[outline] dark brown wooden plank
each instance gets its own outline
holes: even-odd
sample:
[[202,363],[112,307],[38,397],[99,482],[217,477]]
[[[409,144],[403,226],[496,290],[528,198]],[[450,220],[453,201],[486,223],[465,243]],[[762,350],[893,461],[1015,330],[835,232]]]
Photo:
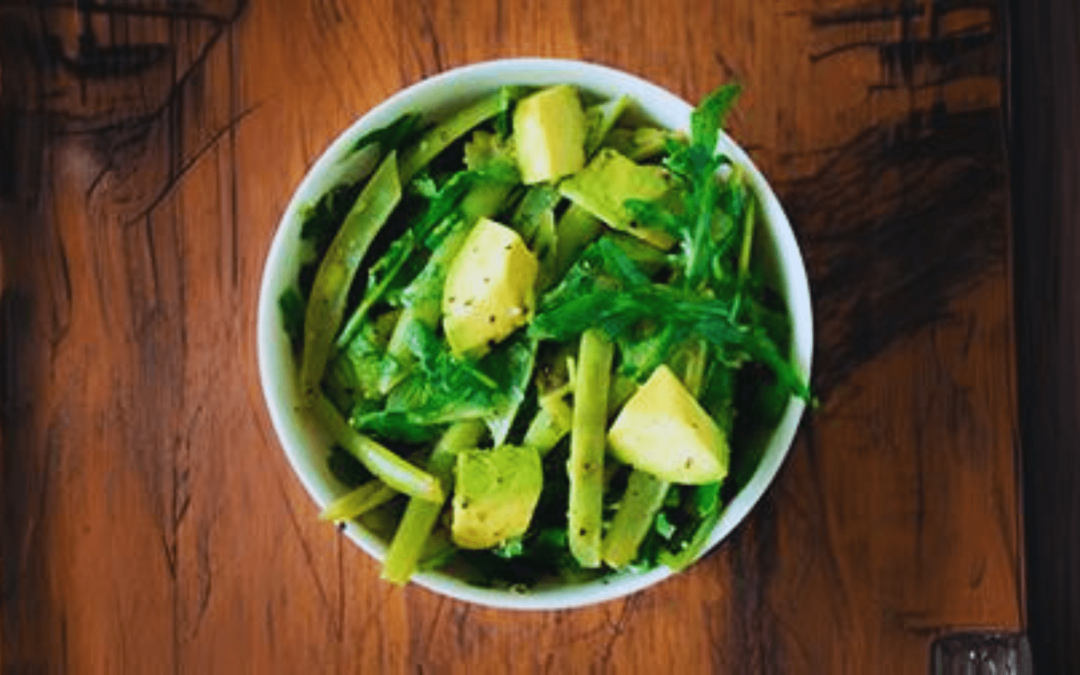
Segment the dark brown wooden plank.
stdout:
[[1080,200],[1080,10],[1075,3],[1042,0],[1028,3],[1012,3],[1011,140],[1016,229],[1014,242],[1016,285],[1015,299],[1018,337],[1019,401],[1024,467],[1024,498],[1027,565],[1027,617],[1035,665],[1039,672],[1080,672],[1080,651],[1075,638],[1080,632],[1080,425],[1080,360]]

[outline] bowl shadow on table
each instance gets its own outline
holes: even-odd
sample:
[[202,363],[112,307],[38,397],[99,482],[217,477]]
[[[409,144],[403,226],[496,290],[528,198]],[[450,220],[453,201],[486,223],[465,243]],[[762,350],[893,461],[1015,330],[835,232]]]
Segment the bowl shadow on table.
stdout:
[[[816,361],[813,378],[815,392],[823,401],[849,376],[900,340],[950,315],[950,303],[991,275],[1000,274],[1007,260],[1007,181],[999,110],[991,108],[955,114],[936,109],[915,113],[900,124],[870,128],[844,144],[812,175],[778,185],[778,191],[805,252],[815,310]],[[867,176],[873,177],[869,191]]]
[[[815,309],[817,356],[813,380],[814,392],[822,403],[853,374],[900,341],[950,316],[952,303],[986,279],[1003,274],[1008,258],[1008,182],[1000,111],[994,107],[951,115],[939,108],[915,113],[899,124],[869,128],[832,153],[821,169],[810,176],[778,185],[778,191],[806,255]],[[933,642],[929,656],[929,672],[935,675],[1028,674],[1032,672],[1030,648],[1024,635],[987,632],[969,632],[944,635]],[[867,174],[876,178],[867,191]],[[814,412],[804,423],[812,429]],[[761,519],[760,507],[752,520]]]

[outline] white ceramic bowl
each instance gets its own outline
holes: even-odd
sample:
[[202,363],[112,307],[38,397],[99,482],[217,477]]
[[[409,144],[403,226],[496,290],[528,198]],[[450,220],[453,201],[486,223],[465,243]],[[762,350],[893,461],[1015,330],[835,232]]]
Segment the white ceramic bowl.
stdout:
[[[427,79],[393,95],[355,122],[330,145],[303,179],[283,215],[267,259],[260,292],[257,325],[258,354],[261,383],[272,421],[291,465],[313,499],[321,508],[344,491],[327,469],[328,438],[301,406],[296,364],[279,315],[278,298],[295,281],[301,261],[299,213],[303,205],[312,204],[330,188],[371,169],[373,151],[360,153],[346,160],[350,146],[365,133],[387,125],[406,112],[419,111],[435,119],[505,84],[546,85],[569,83],[606,99],[628,93],[642,113],[663,127],[687,130],[692,106],[669,91],[627,73],[591,63],[550,59],[507,59],[461,67]],[[745,169],[764,209],[764,231],[757,249],[776,263],[776,281],[790,313],[793,329],[792,358],[800,374],[809,374],[812,345],[812,324],[809,291],[803,262],[789,223],[771,188],[743,150],[723,134],[718,146]],[[437,593],[478,604],[509,609],[560,609],[602,602],[630,594],[667,578],[672,573],[663,566],[647,573],[622,575],[580,584],[543,587],[524,593],[472,586],[459,579],[439,572],[415,574],[413,581]],[[748,484],[727,505],[708,542],[707,551],[726,537],[746,516],[772,482],[792,443],[805,404],[793,398],[767,443],[764,457]],[[344,532],[364,550],[381,562],[388,543],[353,522]]]

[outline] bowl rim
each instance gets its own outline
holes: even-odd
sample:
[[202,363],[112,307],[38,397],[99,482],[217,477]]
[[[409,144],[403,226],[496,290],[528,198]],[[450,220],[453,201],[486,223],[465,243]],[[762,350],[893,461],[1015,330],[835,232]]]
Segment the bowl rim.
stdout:
[[[453,68],[405,87],[362,114],[341,131],[303,175],[279,221],[265,261],[259,291],[256,323],[258,368],[262,392],[276,435],[291,467],[314,502],[323,508],[333,496],[333,487],[304,464],[312,443],[303,443],[302,433],[318,432],[296,419],[298,410],[283,399],[283,360],[292,360],[279,352],[284,333],[278,313],[278,293],[288,239],[298,236],[300,210],[346,176],[347,171],[363,171],[364,166],[342,167],[341,157],[364,132],[386,125],[405,111],[416,109],[409,103],[425,98],[466,100],[457,90],[461,86],[490,81],[484,92],[505,84],[552,84],[570,81],[583,89],[595,91],[602,87],[630,94],[634,103],[651,115],[664,108],[681,122],[673,127],[686,130],[692,105],[672,92],[629,72],[592,62],[570,59],[532,57],[489,60]],[[762,221],[779,263],[778,268],[792,325],[791,359],[802,377],[810,374],[813,345],[813,325],[809,287],[804,263],[791,225],[770,185],[744,150],[723,131],[717,146],[743,168],[764,210]],[[624,572],[583,583],[522,592],[474,586],[443,572],[416,572],[410,581],[440,595],[493,608],[517,610],[551,610],[581,607],[624,597],[673,576],[673,572],[662,565],[645,573]],[[806,404],[793,397],[766,444],[766,450],[751,479],[724,508],[697,562],[708,555],[739,526],[769,488],[791,449]],[[355,522],[349,522],[343,532],[373,559],[383,562],[387,544]],[[434,95],[445,87],[452,93],[447,97]]]

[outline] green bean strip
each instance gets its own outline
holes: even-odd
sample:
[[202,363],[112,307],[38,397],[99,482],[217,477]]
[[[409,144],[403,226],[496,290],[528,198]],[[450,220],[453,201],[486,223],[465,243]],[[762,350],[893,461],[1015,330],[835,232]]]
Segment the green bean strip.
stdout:
[[592,106],[586,112],[587,117],[591,123],[589,127],[585,147],[586,156],[590,157],[598,150],[613,127],[630,102],[630,96],[622,95],[616,99]]
[[604,453],[606,438],[607,404],[609,381],[614,349],[612,344],[599,329],[589,329],[582,334],[576,377],[570,455],[568,462],[569,487],[568,535],[570,551],[582,567],[593,568],[600,566]]
[[[405,584],[416,569],[425,545],[435,526],[445,502],[433,502],[413,497],[408,504],[387,553],[382,572],[382,578],[399,585]],[[458,423],[450,427],[443,435],[433,451],[427,465],[429,472],[443,483],[444,492],[449,492],[452,479],[452,471],[458,451],[476,446],[486,428],[481,422],[473,420]]]
[[387,270],[382,279],[370,290],[370,294],[365,290],[365,296],[356,309],[346,322],[334,344],[334,348],[339,351],[345,350],[359,332],[372,307],[382,300],[387,289],[393,282],[415,248],[411,232],[406,232],[401,240],[406,242],[408,250],[406,255],[402,255],[391,268]]
[[335,500],[326,506],[318,517],[324,521],[345,521],[352,520],[384,504],[399,493],[378,479],[374,479],[367,482]]
[[353,429],[324,395],[318,394],[314,403],[316,415],[333,438],[352,454],[370,471],[388,486],[407,495],[433,502],[440,503],[445,499],[445,494],[438,479],[408,462],[389,449]]
[[637,383],[631,378],[620,375],[616,375],[611,381],[608,396],[607,407],[609,419],[613,418],[623,406],[636,391],[638,387]]
[[663,504],[670,483],[655,477],[647,472],[635,469],[629,476],[626,490],[609,530],[602,541],[603,561],[614,569],[622,569],[636,558],[639,547],[652,525],[657,513]]
[[524,439],[524,444],[536,448],[542,458],[549,453],[571,429],[573,413],[571,407],[559,397],[555,397],[550,400],[541,402],[539,409],[528,427]]
[[500,91],[489,95],[458,111],[429,131],[412,147],[403,154],[400,166],[401,181],[406,184],[412,177],[452,143],[475,127],[498,114],[506,104],[506,96]]
[[318,268],[305,315],[303,350],[301,364],[301,389],[304,399],[310,403],[315,399],[334,340],[335,335],[342,320],[350,286],[365,253],[401,198],[401,184],[398,177],[396,152],[391,151],[383,160],[358,197]]
[[602,221],[577,204],[571,203],[557,224],[557,248],[553,272],[554,278],[558,279],[563,277],[589,244],[598,237],[605,229]]

